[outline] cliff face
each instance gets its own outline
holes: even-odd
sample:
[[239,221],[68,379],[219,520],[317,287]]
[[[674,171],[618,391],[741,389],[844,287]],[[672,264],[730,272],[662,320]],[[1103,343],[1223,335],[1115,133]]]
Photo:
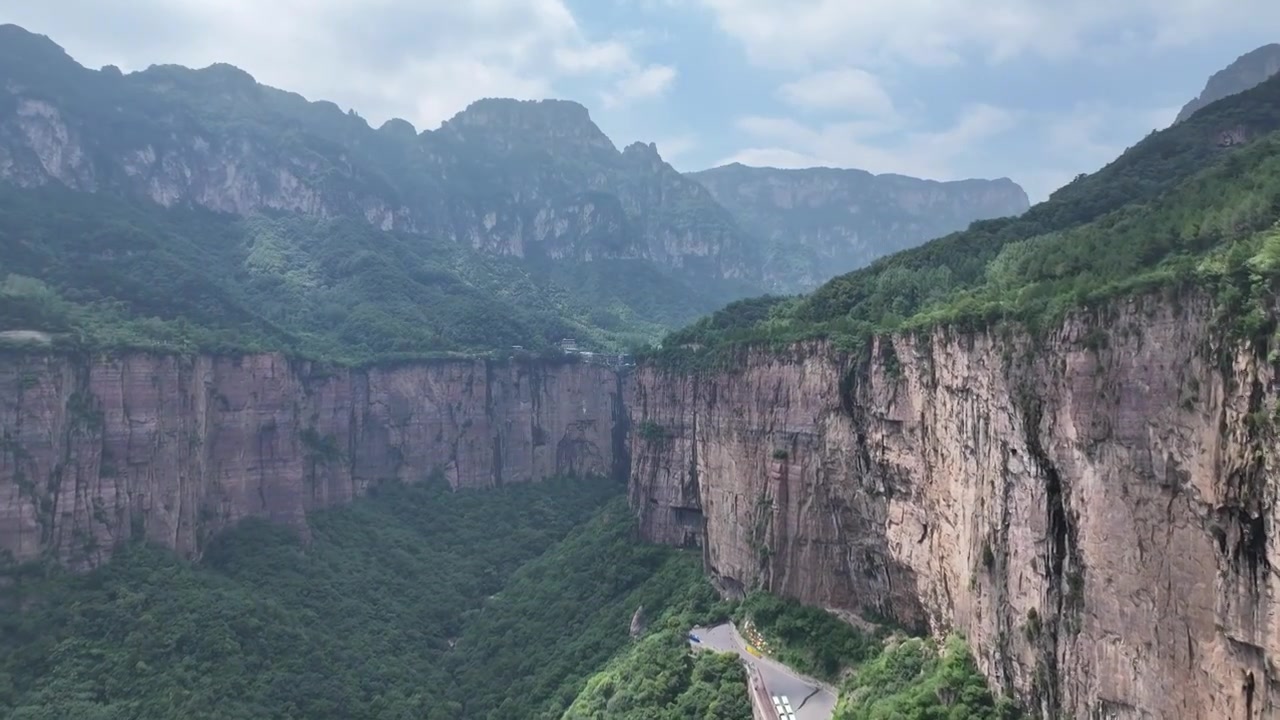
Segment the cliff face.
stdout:
[[0,363],[0,550],[20,561],[49,555],[76,569],[102,562],[118,542],[140,535],[196,557],[211,534],[247,516],[262,516],[304,529],[308,510],[349,501],[383,480],[420,481],[439,473],[455,488],[487,487],[563,474],[618,474],[625,455],[618,375],[603,366],[450,361],[385,368],[331,371],[274,355],[223,358],[135,355],[93,361],[54,356],[10,355]]
[[809,290],[833,276],[861,267],[877,258],[968,227],[972,221],[1020,214],[1030,207],[1024,190],[1009,179],[936,182],[896,175],[876,175],[860,170],[817,168],[793,170],[748,167],[734,164],[689,175],[705,186],[718,202],[730,210],[742,226],[751,228],[765,239],[764,278],[774,289],[786,292]]
[[1175,124],[1183,121],[1202,108],[1216,101],[1248,90],[1260,84],[1272,76],[1280,72],[1280,44],[1269,44],[1244,54],[1230,65],[1211,76],[1201,94],[1182,108],[1175,120]]
[[869,361],[854,361],[816,343],[784,355],[752,354],[736,370],[697,378],[642,368],[628,394],[633,422],[631,499],[649,539],[672,544],[701,544],[710,569],[728,588],[762,587],[830,608],[888,617],[903,624],[964,631],[991,680],[1049,717],[1164,718],[1265,718],[1280,710],[1280,679],[1272,653],[1280,653],[1280,622],[1272,599],[1280,589],[1270,558],[1275,554],[1275,369],[1249,351],[1220,347],[1209,303],[1146,299],[1113,308],[1105,317],[1077,316],[1037,343],[1021,336],[935,334],[880,342]]

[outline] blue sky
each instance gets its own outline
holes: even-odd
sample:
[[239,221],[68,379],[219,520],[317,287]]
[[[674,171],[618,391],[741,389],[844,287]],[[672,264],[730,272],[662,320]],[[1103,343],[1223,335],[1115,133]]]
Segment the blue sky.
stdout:
[[786,167],[825,165],[937,178],[1012,177],[1037,201],[1078,173],[1094,171],[1154,128],[1167,126],[1181,105],[1199,93],[1208,76],[1251,48],[1280,40],[1280,2],[1265,0],[632,0],[181,0],[0,0],[0,19],[48,35],[85,65],[115,64],[129,71],[166,61],[199,67],[218,61],[232,62],[269,84],[354,108],[375,125],[394,115],[431,129],[479,96],[560,97],[581,101],[619,147],[634,140],[655,141],[665,158],[684,171],[735,161]]

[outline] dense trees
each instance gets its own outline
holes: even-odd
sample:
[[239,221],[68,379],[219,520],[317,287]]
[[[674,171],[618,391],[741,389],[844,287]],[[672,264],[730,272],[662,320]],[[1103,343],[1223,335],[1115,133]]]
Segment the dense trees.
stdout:
[[861,666],[842,687],[834,720],[895,720],[902,718],[925,720],[1006,720],[1019,716],[1015,707],[1008,699],[994,700],[962,640],[952,635],[940,646],[932,640],[912,638],[891,641],[877,657]]
[[304,546],[285,528],[249,520],[217,541],[198,565],[179,560],[166,551],[144,546],[128,546],[108,565],[83,577],[6,572],[0,621],[0,716],[30,720],[62,718],[504,718],[559,717],[588,678],[626,643],[629,615],[640,601],[657,614],[678,607],[707,607],[714,597],[692,556],[634,542],[633,526],[614,484],[603,481],[562,481],[453,494],[437,486],[386,485],[352,506],[313,515],[311,544]]
[[564,716],[564,720],[748,720],[752,717],[744,668],[735,656],[708,652],[690,654],[683,627],[662,627],[629,648],[590,680]]
[[[472,718],[476,720],[744,720],[750,716],[744,672],[736,657],[690,651],[685,634],[692,625],[748,618],[769,641],[776,658],[804,672],[843,683],[840,718],[1005,718],[1010,708],[994,702],[961,641],[953,638],[940,648],[930,642],[860,630],[820,610],[756,592],[739,604],[721,601],[703,576],[698,555],[637,542],[633,520],[616,485],[604,480],[562,480],[456,494],[437,484],[385,484],[352,506],[313,514],[308,545],[284,527],[250,519],[215,540],[200,563],[183,562],[162,548],[129,545],[104,567],[81,577],[35,566],[3,567],[0,596],[0,715],[23,720],[193,718]],[[649,626],[639,641],[628,638],[630,615],[643,605]]]

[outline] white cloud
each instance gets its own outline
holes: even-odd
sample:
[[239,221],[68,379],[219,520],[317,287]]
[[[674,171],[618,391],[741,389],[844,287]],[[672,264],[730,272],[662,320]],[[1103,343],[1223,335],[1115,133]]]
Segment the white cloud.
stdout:
[[656,139],[655,144],[661,157],[670,164],[678,166],[680,160],[698,147],[697,138],[691,134],[682,134]]
[[1142,38],[1154,37],[1158,46],[1178,46],[1260,25],[1280,26],[1280,4],[1272,0],[1078,0],[1057,3],[1040,0],[794,0],[698,0],[712,11],[721,30],[740,41],[753,59],[764,64],[803,67],[894,61],[931,65],[949,64],[971,56],[999,63],[1028,53],[1060,58],[1075,55],[1101,38],[1135,46],[1140,38],[1122,33],[1118,28],[1142,28]]
[[578,47],[561,46],[555,49],[554,57],[558,66],[568,72],[580,73],[602,71],[615,71],[627,68],[633,63],[630,50],[627,46],[615,40]]
[[424,128],[434,127],[473,100],[487,96],[546,97],[570,80],[606,90],[620,103],[661,92],[674,79],[674,68],[644,64],[621,36],[589,37],[562,0],[471,0],[446,2],[401,0],[125,0],[105,4],[95,0],[54,0],[38,3],[5,2],[4,20],[50,36],[85,65],[115,64],[131,71],[156,63],[177,63],[197,68],[224,61],[246,69],[261,82],[355,108],[374,124],[393,116],[403,116]]
[[866,70],[851,67],[834,69],[810,74],[782,86],[779,91],[780,98],[794,106],[807,109],[845,110],[860,115],[890,115],[894,109],[893,101],[876,76]]
[[619,79],[611,90],[600,95],[606,108],[615,108],[637,101],[662,95],[672,84],[677,76],[675,68],[665,65],[652,65],[638,69]]

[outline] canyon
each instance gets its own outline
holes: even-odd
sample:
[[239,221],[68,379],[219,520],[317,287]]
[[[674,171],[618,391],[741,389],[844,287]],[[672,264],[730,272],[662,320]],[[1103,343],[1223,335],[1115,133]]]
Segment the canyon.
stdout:
[[878,338],[866,352],[849,354],[817,340],[779,352],[747,351],[725,370],[676,371],[648,363],[625,373],[591,364],[454,360],[363,369],[330,369],[277,355],[187,358],[140,354],[107,359],[14,353],[1,362],[0,547],[18,561],[50,556],[79,569],[103,562],[113,546],[139,534],[195,558],[212,534],[245,516],[263,516],[305,530],[307,511],[347,501],[388,479],[414,481],[443,476],[454,488],[482,488],[564,474],[628,475],[630,499],[646,540],[702,549],[707,570],[729,595],[758,587],[843,613],[933,633],[961,630],[991,683],[1047,717],[1264,718],[1280,706],[1280,682],[1271,657],[1280,640],[1274,597],[1274,422],[1280,398],[1274,365],[1222,335],[1213,301],[1201,296],[1146,295],[1074,315],[1048,333],[945,330]]

